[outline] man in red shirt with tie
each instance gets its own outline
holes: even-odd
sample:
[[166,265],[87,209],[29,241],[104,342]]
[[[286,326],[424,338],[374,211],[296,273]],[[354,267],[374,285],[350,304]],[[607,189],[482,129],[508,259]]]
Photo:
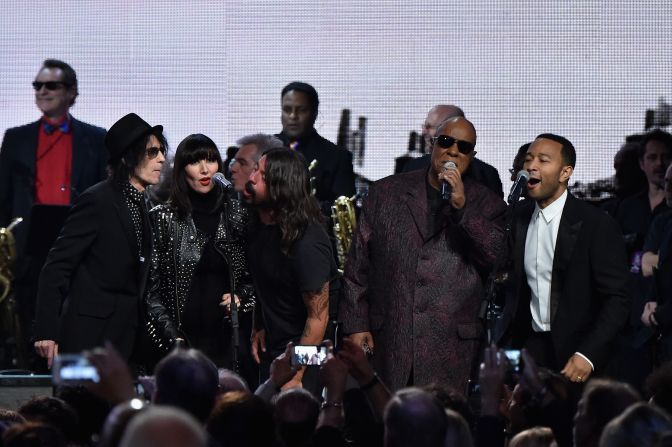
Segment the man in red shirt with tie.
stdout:
[[[6,130],[0,151],[0,227],[5,227],[16,217],[22,217],[25,221],[14,230],[17,248],[14,289],[25,339],[29,337],[34,311],[37,279],[49,246],[26,253],[26,248],[33,205],[70,205],[82,191],[106,178],[107,152],[104,145],[105,129],[81,122],[70,115],[69,111],[74,104],[79,93],[76,73],[68,63],[53,59],[46,59],[43,63],[32,84],[35,91],[35,102],[42,115],[39,121]],[[59,227],[52,232],[57,235]]]

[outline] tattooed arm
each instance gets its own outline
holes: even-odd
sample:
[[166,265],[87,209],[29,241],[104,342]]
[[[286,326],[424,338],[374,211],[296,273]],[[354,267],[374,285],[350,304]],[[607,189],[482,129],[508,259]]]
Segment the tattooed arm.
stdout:
[[307,317],[303,332],[300,340],[300,344],[305,345],[316,345],[322,343],[328,322],[329,300],[329,282],[325,282],[322,286],[320,290],[316,291],[303,293],[303,300],[307,310]]
[[[303,292],[303,298],[307,311],[307,317],[302,335],[298,344],[305,345],[319,345],[323,340],[328,321],[329,309],[329,283],[327,280],[319,290],[310,292]],[[293,388],[302,386],[301,382],[305,370],[301,368],[291,380],[281,388],[285,389]]]

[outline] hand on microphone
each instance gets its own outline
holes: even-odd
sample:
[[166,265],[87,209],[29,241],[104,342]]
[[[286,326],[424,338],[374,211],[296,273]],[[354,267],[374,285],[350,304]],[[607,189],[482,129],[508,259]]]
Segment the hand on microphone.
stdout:
[[461,175],[457,167],[449,167],[438,174],[439,181],[447,183],[452,189],[450,196],[450,203],[453,208],[457,209],[461,209],[465,206],[466,200],[464,185],[461,178]]

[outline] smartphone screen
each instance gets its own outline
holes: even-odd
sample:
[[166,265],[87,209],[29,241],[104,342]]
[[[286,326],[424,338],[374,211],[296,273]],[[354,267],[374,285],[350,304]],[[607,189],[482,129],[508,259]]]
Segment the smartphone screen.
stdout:
[[315,366],[319,366],[325,363],[327,358],[327,350],[326,346],[316,345],[296,345],[293,349],[291,360],[292,365]]
[[519,373],[521,369],[521,350],[511,349],[504,351],[507,358],[511,366],[511,370],[516,373]]
[[53,382],[57,384],[92,382],[98,383],[100,378],[95,367],[91,365],[87,358],[80,354],[63,354],[55,357],[52,370]]

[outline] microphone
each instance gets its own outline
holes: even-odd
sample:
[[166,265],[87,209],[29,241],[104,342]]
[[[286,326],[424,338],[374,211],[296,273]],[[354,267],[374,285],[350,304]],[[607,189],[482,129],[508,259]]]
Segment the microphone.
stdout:
[[[452,187],[448,182],[442,181],[441,191],[442,199],[445,200],[450,200],[452,192]],[[443,170],[454,169],[458,169],[455,163],[451,161],[446,161],[443,165]]]
[[527,184],[529,180],[530,176],[528,171],[524,170],[520,170],[517,174],[516,179],[510,191],[507,201],[509,204],[513,203],[518,202],[523,190]]
[[225,191],[229,191],[233,186],[231,182],[227,179],[226,178],[223,173],[219,172],[218,172],[213,175],[212,180],[218,185]]

